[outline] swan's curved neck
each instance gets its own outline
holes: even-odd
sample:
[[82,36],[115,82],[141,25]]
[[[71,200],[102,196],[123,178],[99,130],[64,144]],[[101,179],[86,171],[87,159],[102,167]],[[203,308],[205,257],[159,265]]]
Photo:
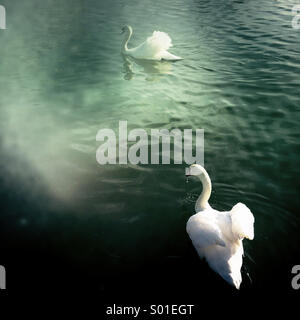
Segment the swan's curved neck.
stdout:
[[212,189],[211,181],[209,176],[207,172],[205,171],[203,171],[201,175],[198,176],[201,181],[203,189],[201,193],[196,202],[195,207],[196,212],[201,211],[205,209],[210,208],[208,201],[210,197]]
[[122,45],[122,51],[124,52],[128,51],[128,49],[127,45],[132,35],[132,31],[130,28],[125,34]]

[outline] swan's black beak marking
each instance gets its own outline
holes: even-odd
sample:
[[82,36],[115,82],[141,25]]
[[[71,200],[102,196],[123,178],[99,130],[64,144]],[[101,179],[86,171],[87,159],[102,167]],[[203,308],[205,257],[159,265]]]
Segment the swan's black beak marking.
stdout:
[[191,175],[190,172],[190,168],[188,167],[189,168],[185,168],[185,176],[187,176],[187,177]]

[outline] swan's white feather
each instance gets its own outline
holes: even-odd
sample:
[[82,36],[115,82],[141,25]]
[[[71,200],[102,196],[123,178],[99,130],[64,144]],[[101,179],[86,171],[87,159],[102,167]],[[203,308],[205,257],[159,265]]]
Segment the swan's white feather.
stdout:
[[147,45],[149,46],[149,50],[154,50],[152,51],[158,53],[161,51],[165,51],[172,47],[172,41],[168,34],[164,32],[156,31],[154,31],[152,35],[153,36],[148,37],[146,41]]
[[209,266],[230,284],[239,289],[242,279],[240,271],[242,265],[243,249],[242,241],[233,237],[230,212],[219,212],[211,208],[193,215],[188,221],[187,224],[187,231],[192,242],[200,258],[205,258]]
[[227,241],[225,247],[217,246],[210,246],[202,249],[202,253],[206,260],[209,266],[225,280],[230,284],[238,289],[239,289],[242,279],[240,270],[242,265],[243,249],[242,241],[238,241],[233,243]]
[[250,210],[247,206],[241,203],[238,203],[231,209],[230,214],[232,222],[232,230],[233,234],[237,236],[239,239],[248,238],[248,239],[253,240],[254,236],[254,229],[253,225],[254,223],[254,219],[253,215]]
[[[173,60],[171,59],[167,59],[168,54],[167,51],[172,45],[171,39],[168,34],[158,31],[154,31],[152,35],[153,36],[148,37],[145,42],[144,42],[136,48],[128,49],[128,51],[134,58],[143,59],[156,60],[160,60],[164,58],[162,56],[166,57],[166,60]],[[177,58],[179,57],[173,56]],[[168,57],[171,57],[171,53],[170,56]]]
[[225,246],[225,242],[222,238],[222,233],[216,220],[217,217],[212,214],[205,213],[201,214],[196,214],[191,217],[188,221],[187,226],[187,231],[190,236],[194,246],[198,248],[202,248],[213,245]]
[[174,55],[167,51],[162,52],[160,54],[160,58],[163,60],[169,60],[173,61],[182,60],[182,58],[178,56]]

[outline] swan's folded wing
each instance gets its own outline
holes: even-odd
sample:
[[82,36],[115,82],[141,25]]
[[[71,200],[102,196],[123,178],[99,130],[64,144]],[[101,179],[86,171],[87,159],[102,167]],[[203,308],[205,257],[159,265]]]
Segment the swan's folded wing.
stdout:
[[190,218],[187,224],[187,231],[195,247],[203,248],[208,246],[215,245],[219,245],[225,247],[226,245],[222,237],[222,233],[214,217],[209,217],[209,215],[196,214]]
[[154,54],[159,53],[159,52],[168,50],[172,45],[172,41],[168,34],[167,33],[158,31],[154,31],[152,35],[153,36],[148,37],[146,41],[149,52],[151,51]]
[[254,217],[252,213],[249,208],[245,205],[241,203],[238,203],[231,209],[230,213],[232,224],[232,231],[235,236],[240,239],[247,238],[251,240],[254,238]]

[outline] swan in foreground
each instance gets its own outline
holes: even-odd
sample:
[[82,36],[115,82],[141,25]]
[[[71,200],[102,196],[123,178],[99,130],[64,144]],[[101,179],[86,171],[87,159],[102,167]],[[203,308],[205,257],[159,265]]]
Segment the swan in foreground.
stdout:
[[254,238],[254,219],[253,215],[246,205],[239,203],[234,206],[230,211],[221,212],[214,209],[209,205],[208,201],[210,197],[212,188],[210,179],[208,174],[204,168],[198,164],[194,164],[186,169],[186,176],[196,176],[200,178],[203,188],[202,192],[196,202],[195,206],[196,214],[190,217],[187,223],[186,228],[188,234],[200,258],[205,258],[210,267],[231,285],[238,289],[242,281],[241,273],[242,259],[244,251],[242,242],[243,238],[247,238],[251,240]]
[[122,53],[128,55],[132,56],[132,57],[137,59],[156,60],[169,60],[171,61],[182,60],[182,58],[172,54],[167,51],[172,45],[171,39],[167,33],[156,31],[153,32],[152,36],[148,37],[143,43],[138,46],[134,48],[128,49],[127,45],[131,37],[133,32],[132,27],[128,26],[124,26],[122,29],[122,35],[124,32],[125,36],[122,45]]

